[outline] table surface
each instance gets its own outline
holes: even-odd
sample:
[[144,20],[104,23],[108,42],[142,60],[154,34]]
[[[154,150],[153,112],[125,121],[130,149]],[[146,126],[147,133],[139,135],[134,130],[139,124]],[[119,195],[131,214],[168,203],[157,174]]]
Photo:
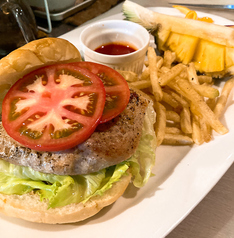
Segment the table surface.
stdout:
[[[221,179],[208,194],[197,206],[166,238],[234,238],[234,163]],[[161,0],[131,0],[145,7],[155,7],[164,6],[168,7],[172,6],[167,1]],[[193,9],[218,15],[234,21],[234,11],[226,10],[222,10],[202,9],[193,7]],[[53,22],[53,30],[50,36],[58,36],[74,28],[70,26]],[[122,2],[107,12],[86,23],[85,24],[119,13],[121,10]],[[224,0],[212,0],[212,4],[220,4],[224,3]],[[183,2],[190,3],[188,2],[198,3],[195,1],[187,0],[187,1],[171,0],[170,2]],[[225,0],[226,3],[231,3],[231,0]],[[204,0],[200,2],[206,3]],[[211,1],[207,0],[207,2],[211,3]]]

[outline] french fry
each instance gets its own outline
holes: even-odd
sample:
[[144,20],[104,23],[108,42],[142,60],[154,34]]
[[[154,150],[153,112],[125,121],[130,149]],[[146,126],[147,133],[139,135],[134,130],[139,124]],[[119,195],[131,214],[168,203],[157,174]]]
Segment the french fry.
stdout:
[[206,83],[210,84],[214,81],[213,80],[211,76],[204,75],[201,75],[197,76],[197,77],[200,84]]
[[174,99],[174,97],[167,93],[168,92],[163,91],[163,96],[162,100],[168,104],[169,105],[173,107],[174,108],[175,108],[179,107],[179,103]]
[[214,109],[214,114],[218,117],[216,118],[220,118],[220,117],[222,114],[225,108],[226,103],[230,93],[234,86],[234,78],[232,78],[228,80],[225,84],[222,90],[220,97],[218,98],[217,103]]
[[165,129],[165,133],[168,134],[182,134],[182,132],[179,128],[175,127],[166,127]]
[[161,86],[165,86],[166,85],[173,79],[177,76],[185,69],[185,65],[181,64],[178,64],[176,65],[170,69],[171,70],[166,73],[162,74],[159,79],[159,83]]
[[199,117],[202,117],[202,114],[199,110],[197,106],[198,105],[196,105],[192,102],[191,101],[190,107],[190,111],[195,115]]
[[164,61],[162,57],[157,57],[157,67],[158,69],[162,67]]
[[210,110],[214,110],[214,109],[216,105],[216,100],[217,102],[216,98],[209,98],[206,100],[206,104],[212,109]]
[[150,87],[151,87],[151,82],[148,80],[140,80],[142,81],[137,81],[130,83],[129,84],[129,85],[134,87],[138,89],[144,89]]
[[163,93],[161,88],[159,84],[157,72],[157,66],[156,55],[155,51],[152,47],[148,47],[148,53],[147,53],[149,64],[150,74],[150,78],[152,86],[153,93],[155,97],[156,101],[161,101],[163,97]]
[[191,134],[192,132],[191,117],[190,111],[188,107],[183,107],[182,111],[181,112],[180,117],[181,121],[180,119],[181,130],[186,134]]
[[211,98],[211,99],[215,98],[219,96],[219,90],[210,86],[204,84],[200,85],[201,84],[196,84],[192,86],[194,87],[194,88],[201,96]]
[[176,112],[174,111],[169,110],[171,111],[167,110],[169,111],[166,111],[166,119],[172,121],[176,123],[180,123],[181,121],[180,115]]
[[168,86],[175,91],[180,95],[184,97],[185,99],[186,97],[186,93],[180,89],[176,82],[176,81],[179,77],[177,77],[176,76],[175,81],[171,82],[169,82]]
[[204,143],[204,141],[201,130],[200,126],[199,117],[195,116],[197,115],[192,115],[192,138],[195,144],[200,145]]
[[162,144],[167,145],[192,145],[193,143],[193,142],[192,138],[189,137],[184,135],[178,134],[165,134],[164,139],[162,143]]
[[195,117],[196,117],[198,122],[199,122],[199,125],[201,132],[202,141],[208,143],[212,138],[212,134],[211,136],[212,131],[210,126],[205,120],[203,117],[203,116],[198,110],[197,106],[193,104],[191,104],[191,108],[190,106],[191,111]]
[[143,71],[140,77],[140,80],[148,80],[146,79],[150,80],[150,71],[149,67],[146,67]]
[[210,142],[212,138],[210,125],[208,125],[208,123],[203,119],[205,118],[200,118],[199,123],[200,121],[200,126],[202,134],[202,136],[204,140],[206,143]]
[[189,63],[189,64],[187,68],[187,72],[189,81],[193,84],[199,84],[199,82],[195,67],[193,62]]
[[175,52],[174,52],[167,50],[164,52],[164,57],[163,66],[168,67],[166,68],[171,68],[172,63],[176,60],[176,56]]
[[147,68],[149,65],[149,61],[147,59],[145,62],[144,60],[144,64]]
[[166,67],[162,66],[164,67],[159,68],[158,71],[158,78],[162,77],[160,76],[170,71],[170,69]]
[[183,78],[188,79],[188,75],[186,67],[184,70],[182,70],[178,77],[179,77]]
[[189,105],[188,101],[186,101],[184,97],[171,90],[166,90],[166,92],[172,96],[178,103],[184,107],[189,107]]
[[[156,59],[158,68],[160,68],[162,66],[163,62],[163,58],[161,56],[157,56],[156,54]],[[149,65],[149,61],[145,61],[144,64],[147,68]]]
[[153,105],[155,106],[156,114],[155,132],[157,137],[157,146],[159,146],[162,142],[164,138],[165,134],[166,122],[166,110],[164,106],[161,103],[157,102]]
[[187,98],[196,105],[198,110],[203,116],[207,123],[209,123],[212,128],[218,133],[222,135],[227,133],[228,131],[228,129],[222,124],[214,113],[205,102],[201,96],[200,96],[189,82],[190,81],[184,80],[186,79],[179,78],[177,81],[177,83],[180,89],[185,93]]
[[168,67],[163,66],[159,69],[159,73],[162,74],[168,73],[170,70]]
[[131,71],[116,70],[125,78],[125,80],[128,82],[134,82],[138,80],[138,75],[135,73]]

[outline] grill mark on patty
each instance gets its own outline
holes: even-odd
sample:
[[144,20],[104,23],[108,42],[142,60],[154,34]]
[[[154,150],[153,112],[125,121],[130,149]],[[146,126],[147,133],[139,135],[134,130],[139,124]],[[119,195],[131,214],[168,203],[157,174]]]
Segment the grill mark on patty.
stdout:
[[18,165],[32,167],[34,170],[46,173],[65,175],[86,174],[99,171],[99,170],[119,163],[131,157],[131,156],[135,151],[139,143],[144,119],[145,111],[149,101],[138,92],[130,90],[131,93],[129,102],[125,110],[120,115],[108,122],[99,125],[89,139],[73,148],[68,150],[57,152],[40,152],[24,147],[7,135],[0,122],[0,157],[9,162]]

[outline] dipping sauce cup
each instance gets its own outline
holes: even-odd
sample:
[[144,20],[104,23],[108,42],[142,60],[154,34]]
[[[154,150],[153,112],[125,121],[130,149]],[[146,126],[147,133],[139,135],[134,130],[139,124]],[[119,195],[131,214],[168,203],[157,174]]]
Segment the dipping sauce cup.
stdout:
[[[130,71],[140,74],[144,65],[146,54],[150,39],[150,36],[146,29],[140,25],[129,21],[123,20],[105,20],[107,21],[102,21],[91,24],[82,31],[80,35],[81,53],[85,61],[89,61],[98,63],[106,65],[114,69]],[[103,45],[112,44],[115,43],[127,45],[137,50],[131,53],[118,55],[112,55],[99,53],[95,51],[98,48]]]

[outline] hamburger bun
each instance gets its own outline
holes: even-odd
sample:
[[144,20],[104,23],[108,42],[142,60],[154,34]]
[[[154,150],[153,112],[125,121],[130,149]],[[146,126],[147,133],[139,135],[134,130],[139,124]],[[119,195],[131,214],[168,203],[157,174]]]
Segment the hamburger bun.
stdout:
[[50,65],[56,63],[65,63],[81,61],[81,56],[79,50],[72,44],[68,41],[63,39],[57,38],[44,38],[37,40],[33,41],[15,50],[5,57],[0,60],[0,110],[2,110],[2,102],[7,92],[14,83],[23,76],[28,73],[42,66]]
[[131,174],[129,172],[128,175],[122,176],[118,182],[114,183],[112,187],[108,190],[101,196],[98,195],[90,199],[85,203],[71,204],[63,207],[53,208],[48,209],[48,203],[45,201],[40,201],[39,196],[33,193],[21,195],[5,195],[0,193],[0,212],[6,215],[23,219],[28,221],[40,223],[55,224],[69,223],[81,221],[93,216],[97,213],[103,208],[115,202],[124,192],[128,186],[130,182],[131,178]]

